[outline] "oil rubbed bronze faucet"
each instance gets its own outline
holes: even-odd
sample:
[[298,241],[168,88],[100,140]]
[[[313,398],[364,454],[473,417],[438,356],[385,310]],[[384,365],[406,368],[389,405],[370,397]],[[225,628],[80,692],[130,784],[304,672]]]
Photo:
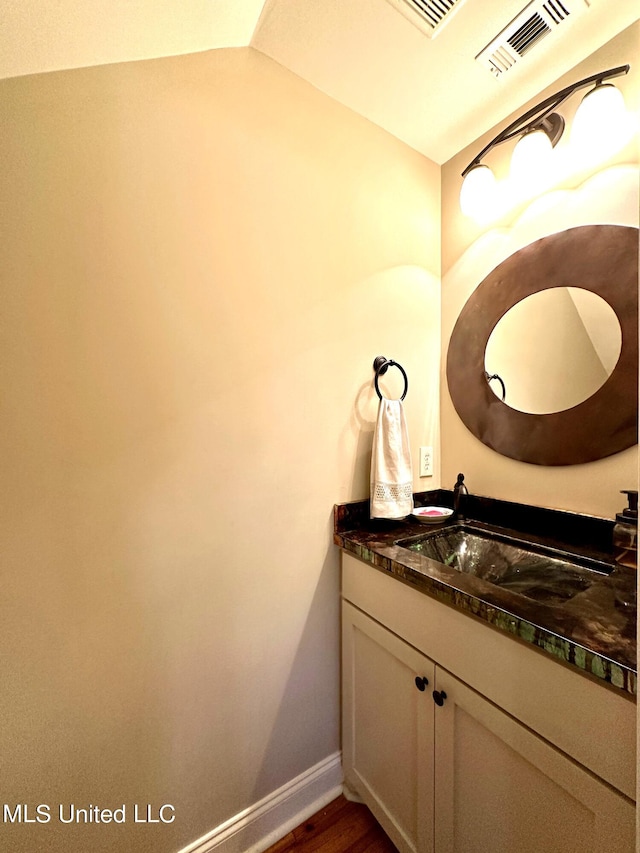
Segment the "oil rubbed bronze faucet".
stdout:
[[462,517],[460,510],[462,495],[464,494],[468,495],[468,489],[464,482],[464,474],[460,473],[459,472],[456,483],[453,489],[453,503],[454,517],[457,518]]

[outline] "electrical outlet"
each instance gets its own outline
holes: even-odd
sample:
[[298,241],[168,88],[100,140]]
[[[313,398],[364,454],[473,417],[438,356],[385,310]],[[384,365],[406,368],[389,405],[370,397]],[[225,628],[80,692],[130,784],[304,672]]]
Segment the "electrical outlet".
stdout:
[[421,446],[419,449],[419,460],[420,477],[426,477],[433,476],[433,448],[430,446]]

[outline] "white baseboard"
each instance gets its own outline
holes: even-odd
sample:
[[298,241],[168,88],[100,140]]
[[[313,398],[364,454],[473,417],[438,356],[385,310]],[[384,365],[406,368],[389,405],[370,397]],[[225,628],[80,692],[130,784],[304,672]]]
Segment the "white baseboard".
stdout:
[[343,778],[340,751],[325,759],[261,800],[228,820],[178,852],[180,853],[251,853],[261,853],[342,793]]
[[349,787],[345,781],[343,784],[343,788],[342,793],[345,799],[352,802],[363,805],[364,801],[360,795],[356,791]]

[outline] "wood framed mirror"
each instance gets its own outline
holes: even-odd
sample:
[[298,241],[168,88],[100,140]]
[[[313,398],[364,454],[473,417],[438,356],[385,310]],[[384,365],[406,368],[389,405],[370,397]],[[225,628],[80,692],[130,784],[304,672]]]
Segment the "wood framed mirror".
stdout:
[[[612,225],[592,225],[573,228],[540,239],[516,252],[496,267],[478,286],[465,305],[456,323],[449,343],[446,371],[448,386],[455,409],[466,427],[483,443],[504,456],[534,464],[552,466],[586,463],[620,452],[637,443],[638,381],[638,270],[639,232],[635,227]],[[561,410],[542,413],[522,411],[509,405],[509,388],[504,403],[487,379],[486,349],[493,331],[510,309],[535,294],[556,288],[576,288],[589,291],[602,299],[614,312],[620,330],[619,355],[595,392],[577,404]],[[509,357],[528,361],[527,368],[537,382],[550,382],[547,348],[543,334],[539,332],[541,340],[522,355],[515,351]],[[577,344],[569,340],[566,345],[573,352]]]

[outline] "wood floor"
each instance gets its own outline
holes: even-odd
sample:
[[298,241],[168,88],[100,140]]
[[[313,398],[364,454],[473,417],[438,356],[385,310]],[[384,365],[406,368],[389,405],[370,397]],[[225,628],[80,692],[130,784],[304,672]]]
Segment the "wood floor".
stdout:
[[350,802],[340,796],[291,832],[284,838],[268,849],[265,853],[397,853],[396,847],[391,843],[366,806]]

